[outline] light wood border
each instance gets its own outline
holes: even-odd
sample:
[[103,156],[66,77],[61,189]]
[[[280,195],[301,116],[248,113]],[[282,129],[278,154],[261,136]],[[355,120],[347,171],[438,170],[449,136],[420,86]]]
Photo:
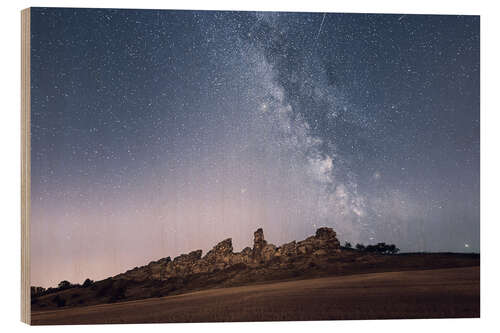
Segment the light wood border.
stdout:
[[31,151],[30,120],[30,44],[31,37],[30,28],[30,20],[31,14],[29,8],[21,11],[21,110],[21,321],[27,324],[31,323],[30,277],[30,186],[31,164],[30,155]]

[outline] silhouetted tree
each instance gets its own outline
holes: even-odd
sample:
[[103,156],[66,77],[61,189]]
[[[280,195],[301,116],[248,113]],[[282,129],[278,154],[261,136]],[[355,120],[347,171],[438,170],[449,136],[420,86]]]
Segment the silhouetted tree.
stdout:
[[344,245],[345,248],[348,249],[352,249],[352,247],[351,243],[346,241]]
[[82,285],[82,287],[86,288],[92,286],[92,285],[94,282],[94,281],[88,278],[87,278]]
[[355,247],[358,251],[363,251],[365,250],[365,246],[363,244],[357,243]]
[[55,292],[59,290],[59,289],[51,287],[50,287],[46,290],[45,294],[50,294]]
[[58,285],[58,288],[61,289],[61,290],[70,288],[72,286],[70,282],[66,280],[61,281]]
[[382,243],[378,243],[374,245],[369,245],[365,247],[362,251],[373,253],[386,254],[394,254],[400,251],[399,250],[394,244],[387,244],[383,242]]
[[389,245],[387,250],[389,254],[395,254],[399,252],[401,250],[398,248],[393,244],[392,244],[390,245]]
[[42,287],[32,286],[30,288],[30,293],[32,298],[35,297],[42,295],[46,290],[46,289]]

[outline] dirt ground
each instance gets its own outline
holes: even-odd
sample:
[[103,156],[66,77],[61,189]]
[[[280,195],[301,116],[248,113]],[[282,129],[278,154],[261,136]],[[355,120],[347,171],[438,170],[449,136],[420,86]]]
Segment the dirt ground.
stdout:
[[261,284],[248,286],[214,289],[188,293],[180,295],[110,304],[45,311],[36,311],[32,313],[32,325],[63,324],[190,322],[321,320],[387,319],[392,318],[439,318],[480,317],[480,266],[472,267],[363,274]]

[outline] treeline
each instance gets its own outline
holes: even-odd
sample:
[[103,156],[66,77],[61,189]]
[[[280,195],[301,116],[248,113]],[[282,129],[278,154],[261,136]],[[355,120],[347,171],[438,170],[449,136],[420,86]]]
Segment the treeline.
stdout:
[[354,248],[352,247],[351,243],[347,242],[346,241],[343,247],[344,249],[348,249],[355,250],[362,252],[374,253],[383,254],[395,254],[397,253],[401,250],[398,248],[393,244],[387,244],[383,242],[375,244],[376,245],[369,245],[365,246],[364,244],[359,244],[361,243],[356,244]]
[[[31,287],[31,305],[40,304],[40,296],[49,295],[49,297],[43,301],[40,307],[44,307],[51,303],[59,307],[63,307],[67,305],[84,305],[89,299],[89,295],[92,295],[91,298],[101,298],[106,299],[106,302],[111,303],[125,299],[125,293],[131,282],[126,280],[113,280],[111,277],[104,280],[94,282],[90,279],[86,279],[83,284],[73,284],[65,280],[60,282],[56,288]],[[67,289],[73,289],[69,294],[57,294],[51,297],[50,295]],[[83,291],[86,287],[90,289],[87,292]],[[81,293],[78,289],[82,290]]]
[[31,298],[34,298],[45,295],[58,292],[64,290],[74,288],[86,288],[91,286],[95,283],[94,282],[93,280],[87,278],[83,283],[84,284],[73,284],[66,280],[61,281],[58,285],[57,287],[51,287],[47,288],[35,286],[31,286],[30,290]]

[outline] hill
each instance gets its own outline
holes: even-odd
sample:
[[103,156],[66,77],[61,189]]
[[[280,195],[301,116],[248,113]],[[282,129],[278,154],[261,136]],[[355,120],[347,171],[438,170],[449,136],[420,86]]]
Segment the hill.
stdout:
[[479,266],[479,254],[432,253],[388,254],[341,248],[335,232],[330,228],[318,228],[315,235],[298,242],[295,241],[278,246],[266,242],[262,228],[254,232],[254,243],[252,248],[248,247],[237,253],[233,252],[232,242],[230,238],[219,243],[203,257],[201,249],[173,258],[167,257],[133,269],[101,281],[84,283],[84,285],[63,284],[60,288],[51,290],[34,289],[32,296],[32,312],[145,299],[150,298],[176,295],[192,291],[226,287],[257,285],[271,281],[301,280],[314,278],[382,272],[437,269],[475,266]]

